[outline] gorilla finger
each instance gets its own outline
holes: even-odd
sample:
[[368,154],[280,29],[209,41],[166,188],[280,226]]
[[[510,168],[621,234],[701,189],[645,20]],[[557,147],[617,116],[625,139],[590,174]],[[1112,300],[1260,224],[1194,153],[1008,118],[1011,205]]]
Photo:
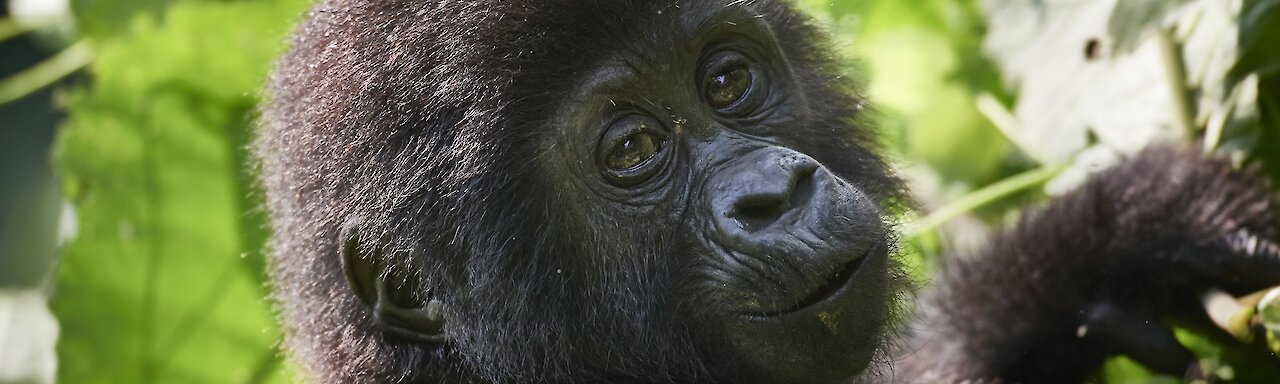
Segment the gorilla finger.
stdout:
[[1111,350],[1126,356],[1155,371],[1167,374],[1181,376],[1194,361],[1194,355],[1177,341],[1172,331],[1147,311],[1128,309],[1113,303],[1102,303],[1086,311],[1080,331],[1081,337],[1098,342]]

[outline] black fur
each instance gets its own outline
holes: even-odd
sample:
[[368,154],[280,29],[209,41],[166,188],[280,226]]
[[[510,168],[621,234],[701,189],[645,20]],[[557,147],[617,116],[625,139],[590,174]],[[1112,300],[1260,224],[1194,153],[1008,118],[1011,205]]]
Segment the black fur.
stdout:
[[[439,380],[441,374],[495,381],[548,382],[622,380],[689,381],[738,371],[699,343],[687,327],[658,309],[673,305],[696,311],[702,305],[670,297],[678,263],[637,260],[601,264],[597,256],[643,252],[678,255],[684,246],[670,228],[647,228],[640,239],[617,238],[626,231],[592,211],[580,216],[579,196],[559,196],[567,179],[531,160],[546,156],[545,117],[594,64],[619,51],[651,49],[636,39],[681,38],[663,32],[726,7],[722,4],[678,4],[650,1],[376,1],[330,0],[315,6],[272,78],[264,128],[257,145],[274,225],[272,272],[277,299],[282,307],[288,348],[312,379],[326,382]],[[899,196],[899,185],[869,148],[869,133],[854,126],[859,105],[847,80],[837,76],[820,33],[794,11],[770,1],[735,4],[767,19],[813,102],[808,114],[813,132],[787,138],[834,171],[853,180],[887,206]],[[421,263],[420,291],[457,303],[449,317],[463,321],[450,348],[424,346],[387,337],[372,326],[369,315],[344,285],[336,253],[341,229],[354,222],[365,238],[377,238],[385,258]],[[636,244],[653,244],[661,249],[635,249]],[[467,287],[467,294],[458,298],[456,287]]]
[[[631,218],[615,215],[577,188],[574,175],[547,159],[558,154],[549,117],[600,62],[621,57],[660,61],[682,47],[681,29],[726,9],[739,7],[763,19],[777,40],[807,103],[791,112],[804,122],[774,140],[814,159],[873,198],[884,213],[898,211],[904,190],[875,153],[872,132],[860,125],[862,100],[831,59],[827,40],[803,16],[775,1],[696,3],[663,1],[513,0],[324,0],[312,10],[274,74],[257,148],[274,229],[271,274],[286,336],[286,348],[310,380],[322,382],[782,382],[705,335],[708,324],[690,324],[689,319],[710,319],[717,302],[697,273],[698,239],[675,225],[705,214],[674,209],[667,216]],[[1069,339],[1078,321],[1070,315],[1098,298],[1159,301],[1164,284],[1114,286],[1104,276],[1158,281],[1164,270],[1151,260],[1168,258],[1186,246],[1209,247],[1240,228],[1270,239],[1276,236],[1264,185],[1221,164],[1170,149],[1144,155],[1057,202],[995,242],[986,257],[952,264],[923,323],[943,336],[920,331],[912,345],[926,345],[896,367],[872,366],[865,379],[932,382],[966,379],[1022,379],[1046,372],[1087,372],[1107,351]],[[338,252],[349,231],[361,239],[362,253],[411,272],[382,274],[414,300],[432,298],[447,302],[449,343],[420,343],[385,333],[345,282]],[[880,326],[894,318],[881,313],[892,301],[875,299],[853,320]],[[876,283],[898,293],[902,286],[891,262]],[[889,244],[892,235],[866,230],[884,238],[855,240]],[[889,343],[886,339],[859,348],[874,352]],[[878,226],[880,217],[865,217],[853,223]],[[763,343],[786,335],[760,335]]]
[[[1151,314],[1151,321],[1197,306],[1197,293],[1214,286],[1242,294],[1280,282],[1280,260],[1270,240],[1279,236],[1273,198],[1266,181],[1252,172],[1235,171],[1227,161],[1209,159],[1193,151],[1158,146],[1098,175],[1079,189],[1024,217],[1016,227],[996,237],[981,255],[952,258],[927,302],[921,321],[913,326],[916,339],[899,368],[906,382],[954,382],[977,379],[995,382],[1083,382],[1105,358],[1118,352],[1103,341],[1088,337],[1091,309],[1110,304]],[[1255,241],[1255,247],[1240,246],[1241,241]]]

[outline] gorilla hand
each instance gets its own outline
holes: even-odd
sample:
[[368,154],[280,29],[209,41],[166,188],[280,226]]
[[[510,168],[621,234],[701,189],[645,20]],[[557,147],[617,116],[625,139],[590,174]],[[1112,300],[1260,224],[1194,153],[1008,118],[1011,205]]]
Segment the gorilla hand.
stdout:
[[993,240],[982,257],[961,258],[948,265],[926,322],[946,336],[931,341],[926,333],[917,335],[925,344],[914,362],[935,367],[926,369],[959,379],[1079,382],[1108,355],[1125,354],[1155,370],[1181,376],[1193,361],[1193,355],[1179,344],[1162,320],[1172,318],[1202,320],[1197,298],[1211,287],[1241,294],[1280,284],[1280,253],[1274,242],[1279,230],[1266,181],[1248,171],[1235,171],[1228,163],[1185,150],[1157,146],[1101,174],[1087,184],[1027,217],[1016,227]]

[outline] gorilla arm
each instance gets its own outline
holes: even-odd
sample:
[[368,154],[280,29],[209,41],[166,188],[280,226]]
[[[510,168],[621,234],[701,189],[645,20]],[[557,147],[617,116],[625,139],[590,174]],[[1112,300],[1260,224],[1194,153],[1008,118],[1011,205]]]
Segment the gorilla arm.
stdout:
[[1173,317],[1204,317],[1194,309],[1201,292],[1215,287],[1239,294],[1280,284],[1280,254],[1274,244],[1278,228],[1268,187],[1262,178],[1194,152],[1157,146],[1101,174],[1076,191],[1055,200],[991,242],[981,256],[954,259],[942,268],[940,280],[927,296],[904,355],[896,367],[911,382],[1083,382],[1109,355],[1124,354],[1159,372],[1182,376],[1194,359],[1161,320]]

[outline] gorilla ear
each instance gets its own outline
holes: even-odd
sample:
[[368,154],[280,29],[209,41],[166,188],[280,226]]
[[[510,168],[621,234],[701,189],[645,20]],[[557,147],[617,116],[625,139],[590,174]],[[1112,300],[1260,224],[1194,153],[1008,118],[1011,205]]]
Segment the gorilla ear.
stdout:
[[[440,343],[445,341],[443,302],[430,297],[424,298],[416,291],[420,268],[410,261],[392,262],[386,259],[380,248],[366,255],[362,249],[359,231],[356,226],[347,225],[340,233],[341,247],[340,258],[345,276],[355,295],[372,310],[373,318],[385,331],[414,341]],[[388,282],[399,282],[394,286],[389,286]]]

